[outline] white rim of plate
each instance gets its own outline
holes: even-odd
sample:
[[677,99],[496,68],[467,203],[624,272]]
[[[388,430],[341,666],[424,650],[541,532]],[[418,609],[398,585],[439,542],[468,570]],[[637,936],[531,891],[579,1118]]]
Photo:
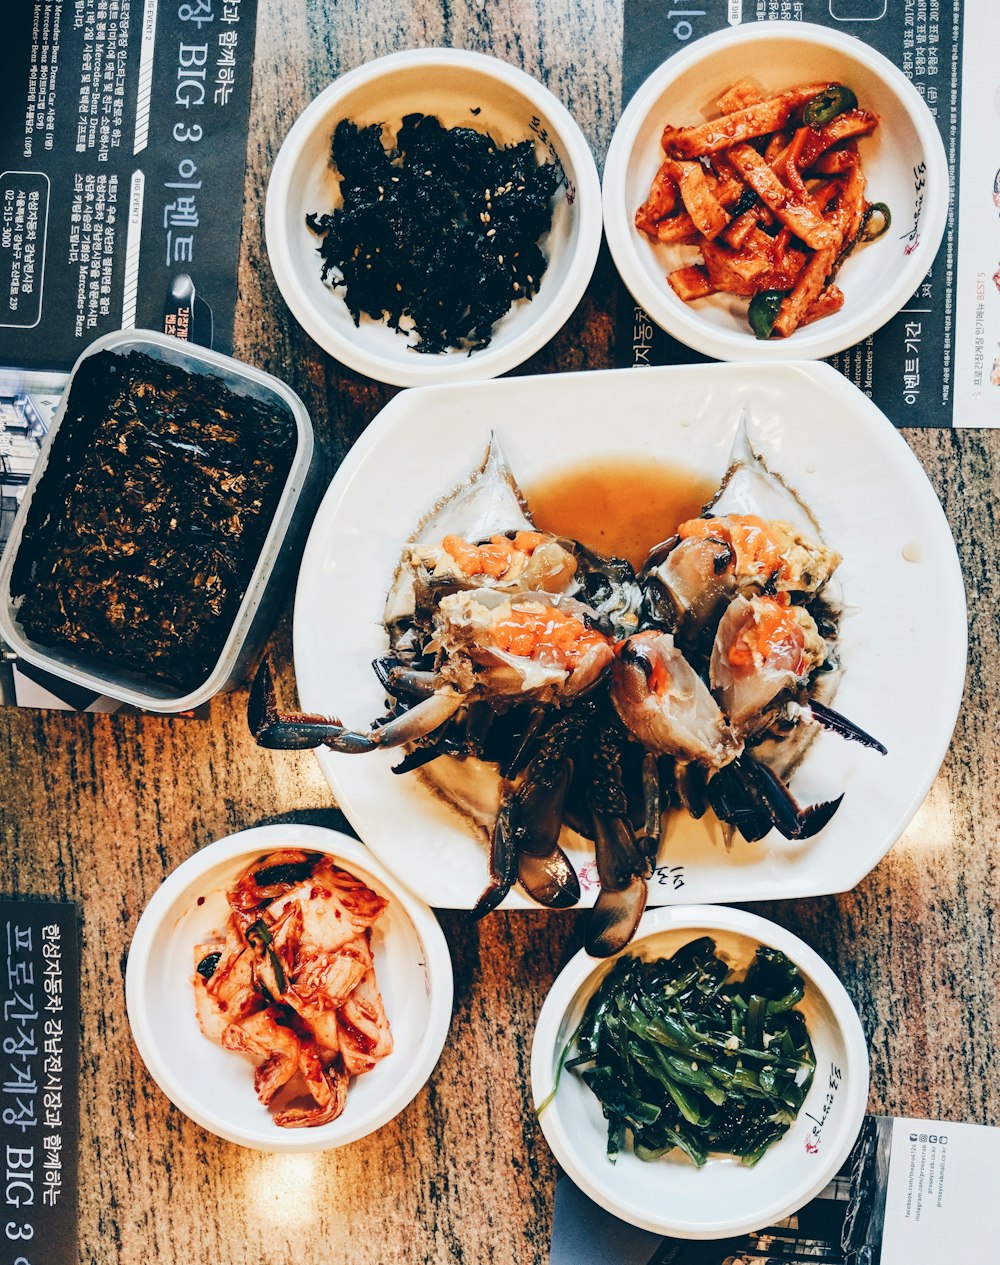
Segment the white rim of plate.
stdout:
[[[646,1230],[692,1239],[710,1239],[739,1235],[770,1225],[804,1206],[827,1185],[851,1152],[862,1124],[868,1104],[870,1068],[867,1040],[855,1004],[830,966],[798,936],[777,924],[752,913],[723,905],[662,906],[644,913],[630,950],[644,938],[666,931],[729,931],[781,950],[811,980],[830,1005],[846,1046],[850,1075],[845,1086],[846,1133],[840,1146],[829,1154],[819,1176],[790,1200],[786,1194],[775,1198],[752,1216],[719,1229],[699,1227],[697,1223],[666,1217],[648,1217],[638,1209],[624,1208],[607,1197],[579,1166],[559,1116],[557,1095],[537,1119],[558,1163],[589,1198],[614,1215]],[[542,1006],[532,1045],[530,1072],[532,1098],[535,1110],[553,1090],[559,1031],[565,1013],[591,975],[608,960],[593,958],[582,949],[559,973]]]
[[[679,342],[718,360],[780,360],[830,357],[865,339],[893,317],[913,294],[938,252],[946,227],[950,195],[948,162],[943,142],[927,106],[905,74],[879,52],[854,37],[820,25],[793,21],[768,21],[716,31],[670,57],[641,85],[622,114],[609,146],[602,183],[604,229],[611,254],[625,287],[653,320]],[[763,38],[805,39],[870,63],[880,76],[887,80],[908,107],[928,163],[927,186],[934,194],[927,200],[925,228],[911,258],[920,265],[909,282],[901,276],[889,288],[880,307],[859,313],[833,333],[824,332],[824,322],[795,332],[793,345],[787,340],[761,341],[748,334],[703,328],[663,302],[669,295],[653,285],[636,257],[642,244],[634,227],[632,212],[621,204],[637,134],[663,89],[666,74],[672,79],[715,52],[749,40],[758,34]]]
[[[602,237],[601,186],[595,159],[584,134],[568,110],[550,90],[522,69],[486,54],[451,48],[427,48],[400,51],[358,66],[337,78],[306,107],[283,140],[269,179],[265,207],[265,241],[271,269],[284,300],[298,323],[320,347],[346,366],[377,381],[403,387],[472,381],[495,377],[517,366],[547,343],[569,319],[585,292],[596,265]],[[419,65],[462,67],[505,81],[553,121],[574,171],[579,222],[576,261],[557,304],[504,347],[487,347],[471,356],[449,357],[445,362],[414,354],[412,366],[396,365],[368,352],[325,323],[300,296],[290,249],[291,234],[299,227],[289,223],[284,195],[301,145],[335,103],[371,79]]]
[[[301,823],[256,826],[207,844],[170,873],[153,895],[139,919],[128,953],[125,981],[126,1007],[133,1038],[146,1068],[164,1095],[195,1123],[226,1140],[254,1149],[275,1152],[298,1152],[334,1149],[369,1135],[403,1111],[425,1085],[440,1058],[451,1022],[454,988],[451,958],[445,937],[431,909],[406,889],[359,840],[327,828]],[[274,1136],[239,1130],[239,1137],[227,1122],[191,1099],[177,1086],[168,1064],[150,1034],[148,1015],[150,1003],[143,986],[155,937],[172,904],[193,884],[203,869],[279,846],[298,846],[332,855],[350,870],[364,870],[390,891],[405,913],[426,951],[428,980],[433,972],[435,985],[428,991],[429,1019],[422,1039],[402,1083],[405,1087],[379,1108],[333,1139],[323,1138],[321,1128],[313,1132],[312,1146],[302,1130],[291,1131],[287,1139],[277,1130]]]

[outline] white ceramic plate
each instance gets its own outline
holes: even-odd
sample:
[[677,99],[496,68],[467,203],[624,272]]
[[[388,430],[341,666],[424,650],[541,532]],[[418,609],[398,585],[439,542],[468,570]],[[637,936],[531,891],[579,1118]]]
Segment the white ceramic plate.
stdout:
[[[772,1225],[807,1203],[832,1179],[848,1155],[860,1129],[868,1100],[869,1068],[866,1038],[851,999],[827,964],[801,940],[776,924],[741,910],[691,907],[649,911],[643,918],[629,951],[646,960],[667,957],[703,934],[712,937],[719,953],[741,977],[761,944],[778,949],[797,965],[805,981],[805,995],[800,1005],[816,1055],[816,1074],[797,1120],[752,1169],[727,1156],[714,1156],[700,1169],[674,1152],[653,1163],[640,1161],[629,1148],[612,1164],[606,1156],[607,1124],[597,1099],[580,1078],[564,1071],[556,1095],[538,1118],[558,1162],[588,1196],[617,1217],[648,1230],[691,1239],[712,1239],[741,1234]],[[562,969],[544,1003],[534,1037],[531,1064],[532,1092],[536,1105],[548,1099],[563,1050],[579,1024],[589,1000],[613,965],[580,952]]]
[[[403,1110],[424,1085],[438,1061],[450,1024],[454,981],[447,944],[432,912],[406,890],[355,840],[335,831],[303,824],[259,826],[222,839],[200,850],[169,875],[142,913],[129,952],[125,981],[128,1016],[137,1048],[151,1075],[170,1100],[198,1124],[231,1142],[266,1151],[301,1152],[331,1149],[368,1135]],[[333,855],[337,863],[390,901],[371,931],[376,975],[393,1036],[394,1050],[370,1071],[351,1080],[344,1112],[330,1123],[312,1128],[280,1128],[254,1094],[252,1062],[204,1037],[197,1022],[192,984],[194,947],[225,926],[229,913],[225,890],[257,858],[283,848],[298,848]]]
[[[842,376],[822,362],[771,365],[711,365],[596,372],[427,388],[401,393],[373,420],[340,467],[315,520],[300,571],[294,617],[294,655],[302,709],[337,716],[350,727],[366,727],[384,711],[384,695],[370,664],[387,646],[380,615],[402,545],[427,510],[479,464],[494,430],[522,487],[571,464],[604,456],[649,457],[719,478],[724,471],[741,408],[751,408],[754,446],[815,512],[826,540],[845,558],[839,572],[848,609],[840,631],[844,674],[834,705],[888,745],[887,757],[821,732],[791,783],[803,804],[846,793],[838,814],[814,840],[791,843],[774,834],[752,845],[737,838],[730,850],[707,822],[676,821],[649,892],[653,903],[741,901],[809,896],[846,890],[859,881],[897,839],[926,795],[951,738],[967,662],[963,581],[949,528],[920,464],[882,413]],[[393,775],[398,750],[350,757],[319,749],[318,758],[341,808],[376,855],[414,891],[436,907],[472,907],[487,882],[486,850],[464,821],[410,775]],[[592,853],[580,850],[571,857],[581,872],[586,905],[596,897]]]

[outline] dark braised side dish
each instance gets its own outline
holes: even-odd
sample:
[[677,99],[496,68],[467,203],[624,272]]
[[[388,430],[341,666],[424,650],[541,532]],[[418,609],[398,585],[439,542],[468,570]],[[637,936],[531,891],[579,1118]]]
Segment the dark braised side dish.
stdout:
[[553,197],[564,175],[556,162],[538,163],[533,138],[503,147],[489,135],[465,127],[445,128],[436,117],[412,113],[404,118],[394,148],[386,149],[380,124],[362,128],[346,118],[335,127],[331,160],[341,179],[342,206],[327,214],[306,216],[309,227],[321,236],[322,276],[342,290],[356,325],[364,313],[414,337],[413,350],[435,354],[452,347],[475,351],[490,343],[493,326],[518,299],[532,299],[548,262],[538,243],[551,226]]
[[215,666],[244,595],[290,469],[298,439],[293,417],[235,393],[218,380],[199,376],[134,351],[126,356],[102,352],[82,362],[73,383],[67,411],[54,439],[47,469],[33,498],[12,582],[13,596],[24,596],[18,617],[26,635],[45,647],[72,648],[115,670],[131,670],[166,687],[186,693],[202,683]]

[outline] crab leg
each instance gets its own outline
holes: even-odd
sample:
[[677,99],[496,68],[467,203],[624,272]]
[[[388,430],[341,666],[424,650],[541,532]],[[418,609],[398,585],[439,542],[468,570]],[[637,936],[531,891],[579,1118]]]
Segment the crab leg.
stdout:
[[707,790],[705,769],[695,762],[682,762],[678,761],[675,766],[675,779],[678,797],[682,806],[695,821],[703,817],[707,808]]
[[856,741],[869,748],[877,751],[885,756],[888,750],[883,744],[840,713],[814,700],[808,702],[808,710],[815,721],[822,726],[848,740]]
[[644,814],[643,829],[639,839],[640,846],[654,867],[661,838],[661,824],[662,802],[661,783],[658,754],[654,752],[648,752],[643,756],[642,769],[642,783]]
[[490,881],[472,910],[472,918],[476,920],[493,911],[508,894],[517,876],[518,858],[511,818],[513,799],[509,796],[502,804],[495,821],[490,843],[489,864]]
[[462,695],[447,689],[438,691],[418,704],[365,733],[345,728],[337,718],[305,713],[279,714],[268,660],[264,659],[252,685],[248,705],[248,721],[251,732],[258,744],[265,748],[288,750],[309,749],[322,745],[341,753],[350,754],[365,753],[380,747],[392,747],[424,737],[449,719],[465,700]]
[[835,799],[800,808],[782,780],[766,765],[748,757],[734,763],[736,772],[751,798],[762,810],[768,813],[774,826],[786,839],[803,840],[813,837],[832,819],[843,799],[843,793]]
[[387,748],[418,740],[430,734],[449,719],[465,701],[464,696],[446,688],[436,692],[413,707],[372,729],[370,736],[375,745]]

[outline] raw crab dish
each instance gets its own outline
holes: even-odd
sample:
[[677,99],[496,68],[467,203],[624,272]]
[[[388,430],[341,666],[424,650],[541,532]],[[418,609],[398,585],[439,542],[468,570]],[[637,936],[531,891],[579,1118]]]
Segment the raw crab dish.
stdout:
[[482,465],[424,519],[404,548],[383,609],[389,649],[372,664],[387,695],[387,712],[366,730],[350,729],[334,717],[279,713],[266,661],[250,693],[249,726],[261,746],[289,749],[324,745],[343,754],[403,747],[395,772],[422,777],[488,840],[489,881],[474,910],[480,915],[497,907],[515,883],[544,907],[568,908],[580,900],[579,878],[565,851],[574,833],[592,841],[601,888],[588,923],[587,950],[596,956],[612,955],[628,944],[645,906],[648,884],[678,808],[697,818],[711,810],[727,830],[753,843],[772,833],[802,841],[820,832],[838,809],[842,795],[803,807],[787,785],[819,726],[883,752],[881,744],[830,707],[839,672],[837,644],[841,603],[835,575],[840,560],[806,507],[751,448],[743,417],[726,476],[701,516],[675,525],[639,567],[599,554],[579,542],[538,530],[494,436]]
[[275,1124],[287,1128],[320,1126],[336,1118],[345,1108],[350,1078],[367,1072],[392,1051],[393,1041],[375,975],[370,932],[389,902],[324,855],[288,848],[259,858],[226,893],[231,912],[223,932],[194,948],[195,972],[193,980],[198,1021],[204,1036],[255,1061],[254,1088],[261,1103],[272,1107]]

